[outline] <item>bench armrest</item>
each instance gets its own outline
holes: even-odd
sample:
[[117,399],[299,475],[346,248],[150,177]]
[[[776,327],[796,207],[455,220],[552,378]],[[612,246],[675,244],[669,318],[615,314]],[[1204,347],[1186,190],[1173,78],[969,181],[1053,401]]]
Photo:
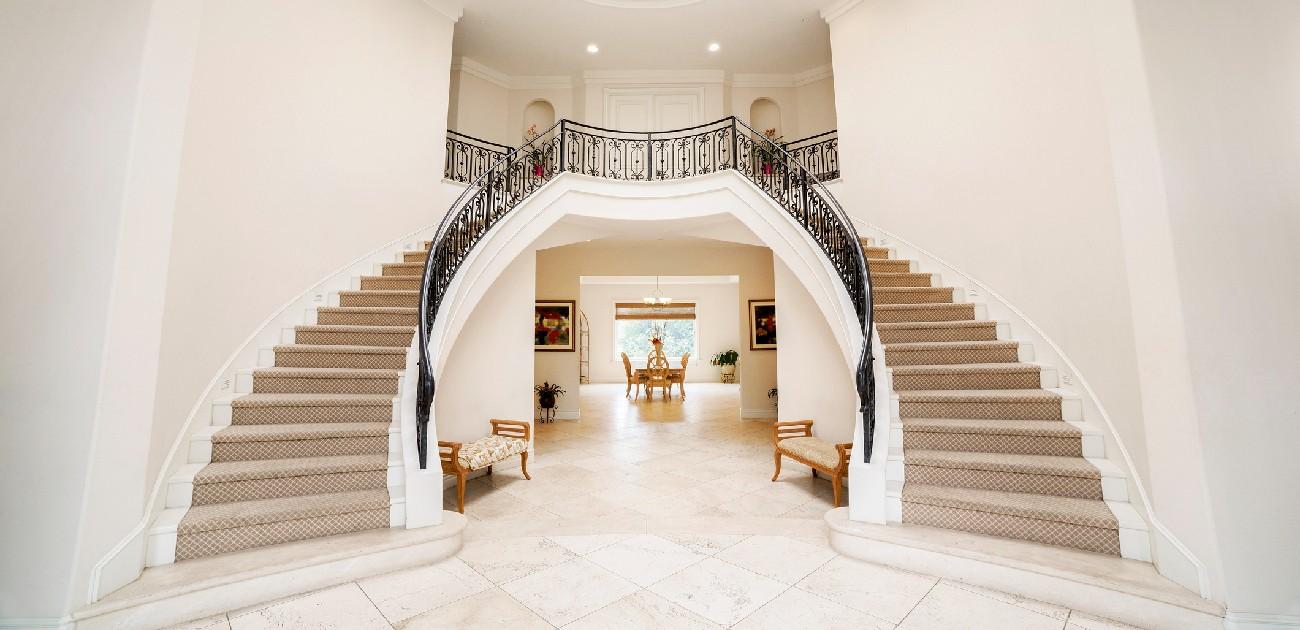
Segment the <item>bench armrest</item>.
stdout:
[[439,456],[444,474],[457,474],[463,472],[459,462],[459,451],[462,446],[462,442],[446,441],[439,440],[437,444],[439,452]]
[[772,425],[773,432],[772,435],[774,445],[781,440],[796,437],[808,437],[812,436],[812,427],[814,420],[808,420],[777,422]]
[[495,419],[491,419],[490,422],[492,426],[492,434],[507,437],[521,438],[525,440],[530,440],[531,436],[531,423],[524,421]]
[[835,445],[839,456],[839,466],[842,471],[847,470],[849,455],[849,451],[852,449],[853,443],[841,443]]

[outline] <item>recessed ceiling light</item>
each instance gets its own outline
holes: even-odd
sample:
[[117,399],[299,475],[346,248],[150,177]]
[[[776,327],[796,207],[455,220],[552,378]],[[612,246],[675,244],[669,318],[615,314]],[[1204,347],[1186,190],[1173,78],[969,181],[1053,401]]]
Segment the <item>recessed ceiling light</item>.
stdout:
[[718,52],[720,49],[720,44],[715,42],[709,44],[707,48],[709,52]]
[[586,51],[590,54],[595,54],[599,52],[599,47],[593,43],[586,46]]

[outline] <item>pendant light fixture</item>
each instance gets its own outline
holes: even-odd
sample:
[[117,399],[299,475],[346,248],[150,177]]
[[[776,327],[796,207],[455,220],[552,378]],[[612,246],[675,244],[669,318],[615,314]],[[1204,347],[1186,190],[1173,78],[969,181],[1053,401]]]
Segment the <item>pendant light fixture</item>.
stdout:
[[659,276],[655,276],[655,288],[654,295],[643,297],[643,302],[647,305],[652,305],[659,306],[671,304],[672,299],[663,295],[659,287]]

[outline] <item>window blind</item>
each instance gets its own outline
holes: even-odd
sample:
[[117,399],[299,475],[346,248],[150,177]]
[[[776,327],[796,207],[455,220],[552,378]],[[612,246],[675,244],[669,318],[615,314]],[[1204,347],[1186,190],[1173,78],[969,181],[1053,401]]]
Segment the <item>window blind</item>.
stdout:
[[615,320],[692,320],[696,319],[695,302],[674,302],[666,305],[653,305],[642,303],[615,303]]

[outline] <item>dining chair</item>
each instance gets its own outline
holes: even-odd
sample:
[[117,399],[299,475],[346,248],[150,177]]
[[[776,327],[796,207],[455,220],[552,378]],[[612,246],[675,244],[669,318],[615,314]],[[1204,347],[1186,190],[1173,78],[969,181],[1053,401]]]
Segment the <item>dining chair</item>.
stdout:
[[675,371],[670,373],[669,379],[670,383],[669,390],[669,394],[671,394],[671,385],[675,382],[678,386],[680,398],[684,399],[685,395],[684,385],[685,381],[687,368],[690,358],[690,352],[682,354],[681,361],[681,368],[680,372]]
[[632,366],[629,358],[625,352],[619,352],[625,369],[625,373],[627,381],[627,386],[625,390],[625,397],[630,396],[634,383],[636,387],[636,396],[633,398],[639,398],[640,390],[646,379],[645,375],[638,375]]
[[649,398],[655,388],[661,389],[665,398],[668,396],[670,383],[671,368],[666,356],[661,351],[651,353],[647,358],[646,380],[644,384]]

